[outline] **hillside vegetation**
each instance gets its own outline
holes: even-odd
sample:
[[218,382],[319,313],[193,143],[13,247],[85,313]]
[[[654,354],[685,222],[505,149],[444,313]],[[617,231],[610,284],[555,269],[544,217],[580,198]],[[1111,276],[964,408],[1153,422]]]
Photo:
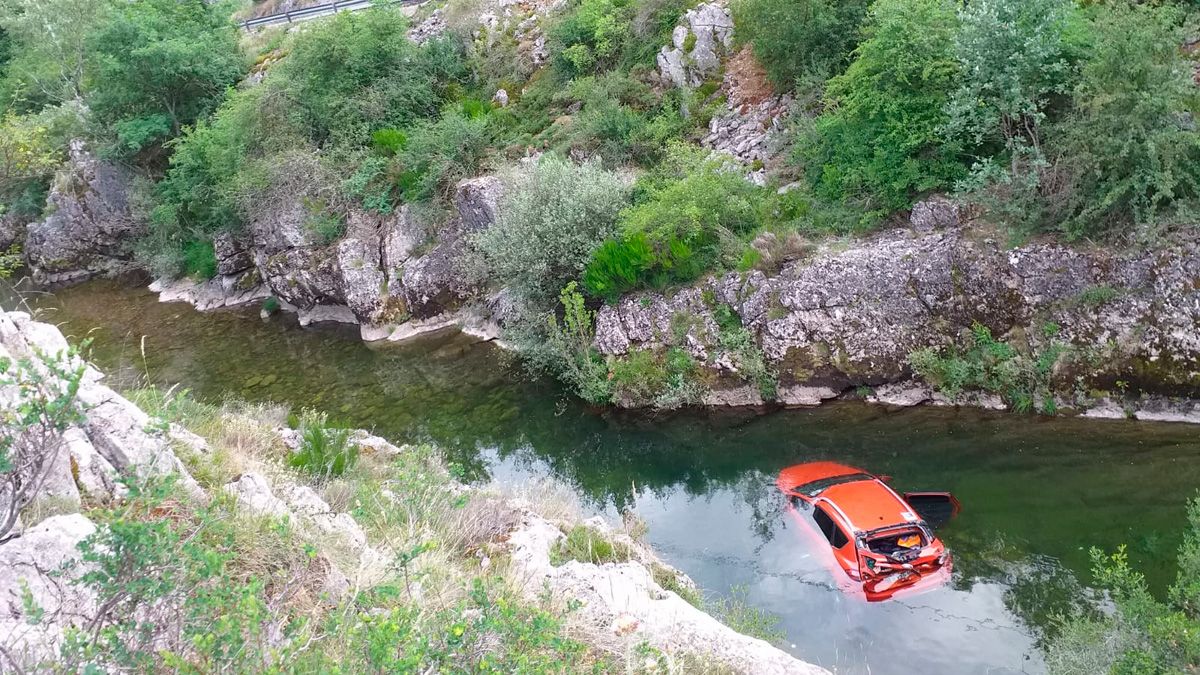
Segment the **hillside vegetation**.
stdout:
[[[339,241],[353,212],[408,213],[434,229],[447,219],[455,183],[486,171],[515,174],[496,226],[471,238],[469,270],[484,269],[490,285],[512,290],[519,310],[508,322],[510,338],[538,365],[572,382],[581,395],[598,402],[647,397],[625,395],[642,389],[673,403],[694,400],[691,358],[683,352],[639,356],[639,365],[605,363],[590,347],[591,312],[633,290],[683,285],[712,272],[777,268],[827,237],[871,232],[931,193],[947,193],[1014,239],[1046,234],[1071,240],[1151,242],[1169,229],[1192,229],[1200,186],[1200,91],[1194,79],[1195,6],[1187,3],[1075,2],[1068,0],[884,0],[838,3],[821,0],[731,0],[737,61],[681,88],[664,79],[656,62],[693,0],[572,0],[560,6],[531,5],[527,21],[497,21],[488,3],[453,0],[437,11],[445,30],[410,35],[411,24],[429,17],[435,5],[426,5],[411,23],[396,8],[380,7],[282,29],[242,35],[230,18],[249,7],[196,0],[4,0],[0,39],[0,203],[9,221],[39,218],[52,177],[72,138],[85,137],[106,157],[134,167],[141,177],[131,201],[149,229],[138,245],[139,260],[156,275],[212,277],[217,269],[212,240],[281,208],[281,199],[302,192],[306,235],[320,244]],[[732,74],[792,104],[783,124],[784,148],[749,162],[700,147],[713,117],[726,108]],[[731,321],[726,328],[731,349],[750,370],[761,356]],[[686,32],[684,62],[696,59],[696,34]],[[508,168],[537,156],[533,170]],[[766,374],[754,378],[767,393],[773,385]]]

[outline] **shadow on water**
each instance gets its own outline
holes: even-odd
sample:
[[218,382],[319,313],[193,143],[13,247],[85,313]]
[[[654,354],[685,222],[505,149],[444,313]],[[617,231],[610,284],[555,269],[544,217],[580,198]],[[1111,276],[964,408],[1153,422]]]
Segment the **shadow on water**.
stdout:
[[[578,403],[553,382],[528,379],[508,353],[455,334],[403,347],[372,348],[360,342],[355,327],[298,328],[292,316],[259,320],[256,308],[200,315],[184,304],[160,305],[150,292],[111,282],[93,282],[35,300],[41,319],[59,324],[71,338],[93,337],[93,358],[117,386],[180,383],[204,400],[235,397],[319,408],[350,424],[370,428],[399,442],[431,440],[475,477],[514,481],[550,473],[571,485],[592,509],[611,512],[634,506],[649,526],[650,541],[713,594],[744,584],[750,601],[778,615],[795,654],[843,672],[1034,672],[1042,670],[1036,644],[1052,613],[1066,608],[1089,578],[1087,548],[1127,545],[1157,591],[1170,584],[1185,502],[1200,485],[1200,429],[1184,425],[1042,418],[978,411],[925,408],[896,411],[848,403],[761,415],[745,412],[652,414],[594,410]],[[951,489],[965,505],[962,515],[943,532],[957,559],[951,586],[897,602],[862,606],[834,590],[827,568],[782,517],[772,477],[787,464],[828,457],[894,476],[897,489]]]

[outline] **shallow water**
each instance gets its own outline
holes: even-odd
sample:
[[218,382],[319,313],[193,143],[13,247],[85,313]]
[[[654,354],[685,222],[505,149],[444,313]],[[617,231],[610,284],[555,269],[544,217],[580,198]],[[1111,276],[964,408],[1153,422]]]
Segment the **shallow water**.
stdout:
[[[179,383],[206,401],[229,396],[321,408],[345,423],[371,428],[396,441],[433,440],[473,476],[511,483],[550,473],[574,487],[589,507],[615,515],[618,509],[633,507],[649,526],[649,540],[667,560],[690,574],[710,596],[743,587],[749,602],[780,616],[786,647],[802,658],[844,673],[1002,673],[1043,671],[1036,643],[1054,611],[1089,581],[1087,548],[1126,545],[1159,593],[1170,583],[1186,501],[1200,485],[1200,428],[1187,425],[1040,418],[998,413],[923,408],[890,412],[866,405],[844,404],[767,414],[737,413],[630,414],[591,409],[566,396],[556,383],[526,378],[508,354],[454,334],[404,347],[370,348],[348,327],[299,328],[289,315],[259,321],[256,309],[200,314],[183,304],[161,305],[150,292],[112,282],[94,282],[33,300],[44,320],[59,324],[70,338],[92,337],[93,359],[116,385]],[[956,557],[951,584],[921,595],[870,605],[838,592],[820,550],[810,546],[783,512],[772,478],[784,466],[816,458],[841,460],[892,477],[898,489],[952,490],[963,503],[963,514],[940,533]]]

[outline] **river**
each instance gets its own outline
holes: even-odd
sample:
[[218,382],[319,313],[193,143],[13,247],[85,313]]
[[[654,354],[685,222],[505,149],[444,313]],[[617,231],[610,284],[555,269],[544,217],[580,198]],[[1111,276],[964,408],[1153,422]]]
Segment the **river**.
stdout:
[[[210,402],[229,396],[318,408],[347,424],[369,428],[398,442],[432,441],[474,479],[513,483],[551,474],[573,488],[587,508],[613,516],[630,507],[648,524],[648,539],[664,558],[689,574],[712,597],[744,592],[747,601],[779,617],[787,649],[804,659],[843,673],[1010,673],[1043,671],[1038,642],[1054,613],[1062,611],[1090,580],[1087,548],[1125,545],[1159,594],[1171,583],[1186,501],[1200,485],[1200,428],[1186,425],[1038,417],[994,412],[925,408],[892,411],[852,402],[764,414],[722,411],[648,414],[598,410],[584,406],[551,381],[529,378],[507,352],[453,334],[407,346],[375,348],[362,344],[354,327],[299,328],[291,315],[260,321],[256,308],[201,314],[182,304],[161,304],[145,290],[114,282],[93,282],[33,299],[42,319],[60,325],[70,339],[92,338],[92,358],[117,387],[177,383]],[[953,581],[942,589],[870,606],[837,590],[821,558],[785,517],[772,478],[782,467],[811,459],[834,459],[893,476],[897,489],[953,490],[963,504],[963,514],[940,533],[956,557]]]

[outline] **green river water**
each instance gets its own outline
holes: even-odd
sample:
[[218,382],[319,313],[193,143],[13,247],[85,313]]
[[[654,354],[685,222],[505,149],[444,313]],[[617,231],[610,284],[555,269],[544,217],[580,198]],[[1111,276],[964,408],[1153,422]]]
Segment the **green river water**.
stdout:
[[[688,573],[712,597],[743,587],[748,602],[776,614],[787,637],[782,646],[805,659],[844,673],[1006,673],[1043,671],[1038,643],[1051,615],[1089,583],[1087,548],[1126,545],[1159,593],[1171,582],[1186,500],[1200,487],[1200,429],[1194,426],[1076,419],[1052,419],[982,411],[924,408],[896,411],[850,403],[764,414],[741,412],[628,413],[590,409],[570,397],[554,382],[529,380],[508,353],[454,334],[408,346],[373,348],[361,343],[354,327],[299,328],[291,315],[260,321],[257,308],[201,314],[182,304],[160,304],[148,290],[112,282],[94,282],[34,299],[43,320],[58,324],[70,338],[93,337],[93,359],[117,386],[179,383],[202,399],[272,400],[325,410],[341,422],[373,429],[397,442],[432,440],[477,479],[513,483],[551,474],[574,488],[589,509],[615,516],[619,509],[634,508],[649,526],[648,539],[667,560]],[[897,489],[952,490],[963,503],[963,514],[941,533],[957,560],[950,585],[921,595],[870,605],[838,592],[818,550],[813,550],[785,516],[772,479],[782,467],[811,459],[834,459],[893,476]]]

